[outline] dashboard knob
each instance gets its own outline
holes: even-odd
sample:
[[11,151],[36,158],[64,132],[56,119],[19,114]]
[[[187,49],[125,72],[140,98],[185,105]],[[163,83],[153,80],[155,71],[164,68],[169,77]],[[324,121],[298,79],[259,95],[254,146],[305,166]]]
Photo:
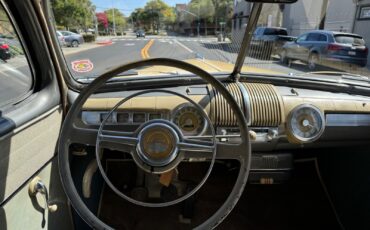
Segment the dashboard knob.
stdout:
[[256,132],[255,132],[251,130],[249,132],[250,139],[253,141],[255,141],[257,139],[257,135]]

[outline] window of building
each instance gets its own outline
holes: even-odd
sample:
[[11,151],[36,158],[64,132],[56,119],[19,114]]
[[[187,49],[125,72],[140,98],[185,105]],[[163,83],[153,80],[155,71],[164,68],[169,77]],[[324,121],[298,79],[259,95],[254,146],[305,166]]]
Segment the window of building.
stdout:
[[33,87],[33,80],[29,65],[23,47],[14,27],[4,7],[0,3],[0,110],[6,106],[16,103],[25,98]]
[[365,19],[370,20],[370,6],[363,6],[362,8],[361,6],[360,12],[359,19]]

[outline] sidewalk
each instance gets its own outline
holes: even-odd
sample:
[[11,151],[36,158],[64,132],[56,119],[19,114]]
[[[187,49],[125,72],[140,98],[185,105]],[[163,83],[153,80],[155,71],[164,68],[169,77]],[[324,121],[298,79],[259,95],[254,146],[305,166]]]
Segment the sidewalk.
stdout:
[[100,47],[100,45],[93,43],[85,43],[80,45],[78,46],[80,47],[62,47],[62,50],[64,55],[68,55],[76,53],[87,50],[95,48]]

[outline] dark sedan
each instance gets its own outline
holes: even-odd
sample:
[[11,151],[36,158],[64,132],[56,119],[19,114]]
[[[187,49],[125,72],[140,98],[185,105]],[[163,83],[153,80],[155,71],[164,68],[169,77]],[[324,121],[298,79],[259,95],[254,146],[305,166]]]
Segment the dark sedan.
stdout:
[[348,33],[320,30],[313,31],[300,35],[295,41],[286,43],[283,47],[280,57],[281,63],[287,64],[294,60],[300,60],[308,63],[308,68],[313,71],[320,64],[329,66],[335,68],[339,65],[348,64],[364,67],[367,63],[368,49],[365,44],[364,40],[360,35]]
[[84,43],[84,40],[82,35],[68,31],[59,31],[64,37],[64,44],[69,47],[77,47],[81,44]]
[[145,38],[145,32],[142,30],[140,30],[136,32],[136,36],[137,38],[141,37]]

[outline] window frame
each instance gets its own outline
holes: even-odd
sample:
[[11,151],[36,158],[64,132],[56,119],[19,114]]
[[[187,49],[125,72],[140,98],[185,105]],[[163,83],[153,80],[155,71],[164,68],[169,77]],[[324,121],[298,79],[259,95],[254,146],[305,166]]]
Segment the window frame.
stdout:
[[368,10],[370,13],[370,5],[361,5],[359,10],[357,20],[361,21],[370,20],[370,16],[367,17],[363,17],[362,14],[364,10]]
[[[301,35],[297,38],[296,42],[297,40],[297,43],[303,42],[307,42],[308,35],[311,33],[306,33]],[[305,37],[305,40],[301,41],[299,40],[303,37]]]
[[11,24],[19,42],[23,50],[25,58],[26,58],[28,67],[30,71],[30,76],[32,83],[28,91],[15,98],[12,99],[5,102],[0,102],[0,111],[5,111],[9,109],[11,107],[20,103],[28,98],[33,94],[34,94],[36,86],[38,82],[35,73],[35,67],[31,57],[30,52],[26,44],[26,42],[16,21],[9,9],[7,3],[2,0],[0,0],[0,7],[2,7],[8,19],[10,24]]

